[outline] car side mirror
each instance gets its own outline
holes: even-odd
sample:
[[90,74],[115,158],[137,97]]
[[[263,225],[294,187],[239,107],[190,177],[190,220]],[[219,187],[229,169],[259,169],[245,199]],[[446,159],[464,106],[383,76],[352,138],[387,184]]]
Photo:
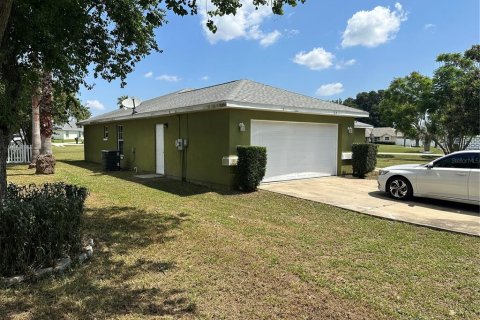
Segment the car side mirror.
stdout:
[[427,164],[426,167],[427,169],[431,169],[435,166],[432,164]]

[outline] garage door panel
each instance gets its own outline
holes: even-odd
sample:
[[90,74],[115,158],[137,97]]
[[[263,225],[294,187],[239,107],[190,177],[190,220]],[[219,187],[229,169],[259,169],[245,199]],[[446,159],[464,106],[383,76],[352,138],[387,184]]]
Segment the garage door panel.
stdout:
[[337,125],[331,124],[307,123],[272,121],[252,120],[251,133],[251,144],[267,147],[267,168],[264,182],[316,177],[336,174],[337,156]]

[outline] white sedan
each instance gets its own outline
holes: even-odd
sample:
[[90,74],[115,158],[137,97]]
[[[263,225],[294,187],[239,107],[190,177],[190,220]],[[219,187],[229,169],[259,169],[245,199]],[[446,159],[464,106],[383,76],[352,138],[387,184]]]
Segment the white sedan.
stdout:
[[414,196],[446,200],[479,205],[480,203],[480,151],[475,150],[473,151],[461,151],[450,154],[437,159],[427,164],[418,164],[398,165],[385,168],[380,170],[378,178],[378,186],[379,190],[388,193],[391,197],[402,200],[410,198]]

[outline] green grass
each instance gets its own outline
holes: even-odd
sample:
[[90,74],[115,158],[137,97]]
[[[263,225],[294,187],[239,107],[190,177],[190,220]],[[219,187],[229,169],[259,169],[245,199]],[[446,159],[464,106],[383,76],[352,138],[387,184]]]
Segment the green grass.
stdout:
[[[393,153],[421,153],[424,151],[423,147],[405,147],[398,145],[379,145],[378,152]],[[442,149],[438,148],[431,147],[430,152],[434,153],[435,154],[443,154]]]
[[9,181],[24,184],[33,182],[62,181],[86,186],[91,193],[87,201],[85,236],[96,240],[94,259],[64,275],[0,291],[0,319],[94,319],[199,318],[208,319],[255,318],[370,319],[374,318],[433,319],[477,319],[480,315],[479,238],[444,232],[376,218],[321,204],[263,191],[247,194],[218,191],[166,179],[143,180],[134,178],[131,172],[102,173],[98,165],[82,162],[82,147],[54,148],[58,162],[55,176],[36,176],[25,166],[9,166]]
[[407,155],[409,154],[401,155],[387,155],[377,154],[377,163],[376,168],[384,168],[390,166],[402,164],[425,164],[430,162],[438,158],[438,156],[432,155]]

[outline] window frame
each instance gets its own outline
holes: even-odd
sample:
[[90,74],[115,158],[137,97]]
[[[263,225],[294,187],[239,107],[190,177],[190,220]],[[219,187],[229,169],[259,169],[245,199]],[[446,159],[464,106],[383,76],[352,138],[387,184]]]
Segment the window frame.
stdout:
[[[452,159],[456,157],[463,158],[463,159],[467,158],[478,159],[478,155],[474,152],[468,152],[466,153],[452,154],[448,156],[441,159],[439,159],[433,162],[433,167],[437,168],[448,169],[478,169],[478,165],[477,163],[477,168],[473,167],[471,163],[472,162],[463,162],[464,166],[465,167],[445,166],[439,166],[439,162],[440,163],[444,161],[449,160],[452,165]],[[475,160],[473,160],[473,163],[475,163]]]
[[[124,129],[123,125],[118,125],[116,126],[117,132],[117,149],[122,157],[124,154]],[[120,149],[120,141],[122,146]]]
[[103,129],[103,139],[104,141],[108,140],[109,136],[109,130],[108,126],[104,126]]

